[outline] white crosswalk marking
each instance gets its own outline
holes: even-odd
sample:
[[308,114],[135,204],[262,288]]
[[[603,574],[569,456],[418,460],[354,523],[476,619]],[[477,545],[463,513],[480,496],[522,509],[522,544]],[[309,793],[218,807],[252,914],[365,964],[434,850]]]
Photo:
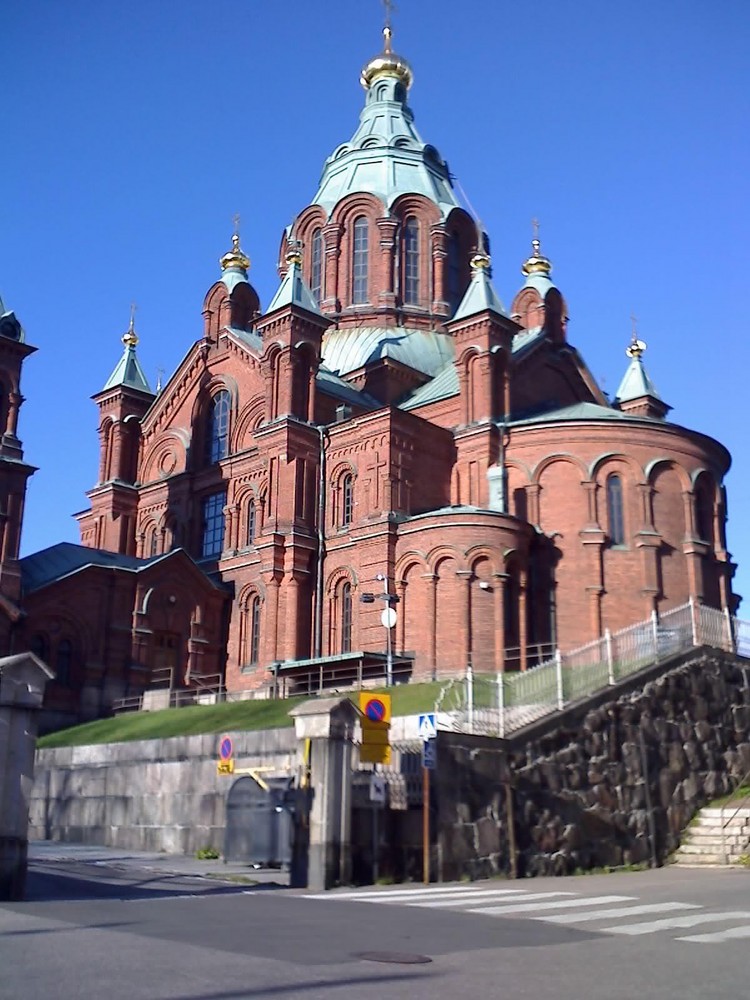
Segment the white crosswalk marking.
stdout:
[[[723,930],[678,937],[671,935],[675,941],[713,944],[750,938],[750,910],[707,912],[701,904],[672,900],[648,903],[629,895],[583,895],[574,891],[557,890],[532,892],[524,888],[496,888],[492,882],[480,884],[459,884],[387,889],[379,888],[310,894],[303,898],[329,901],[366,902],[468,913],[493,918],[518,916],[540,922],[571,926],[584,923],[597,934],[639,936],[660,932],[681,931],[710,924],[737,924]],[[647,915],[654,915],[656,919],[636,919]]]
[[714,943],[737,939],[750,938],[750,925],[744,925],[717,932],[699,935],[680,937],[676,939],[680,941],[702,943]]
[[496,891],[511,894],[521,894],[527,891],[522,889],[489,890],[479,887],[470,889],[464,884],[446,886],[403,889],[398,890],[384,889],[374,889],[367,891],[336,891],[306,895],[304,898],[334,900],[344,899],[355,901],[388,901],[401,902],[405,899],[421,897],[452,896],[469,892],[481,894],[488,891]]
[[[506,901],[510,903],[564,896],[572,897],[576,894],[561,891],[535,894],[522,891],[516,894],[505,893],[490,891],[485,891],[453,896],[449,899],[410,901],[406,901],[406,905],[410,905],[428,908],[434,908],[461,907],[468,903],[474,903],[480,900],[484,902],[488,900],[502,903]],[[497,896],[503,896],[498,901]],[[384,899],[377,902],[386,902]]]
[[[638,897],[616,895],[608,896],[586,897],[578,897],[561,901],[540,900],[532,903],[511,903],[507,905],[473,908],[466,911],[466,912],[500,916],[510,914],[552,909],[562,909],[583,906],[591,906],[600,904],[631,901]],[[537,894],[539,897],[556,894]]]
[[580,914],[576,913],[550,916],[535,917],[534,920],[564,924],[569,923],[587,922],[595,920],[634,916],[650,913],[665,912],[677,910],[687,910],[701,908],[696,904],[673,902],[668,902],[657,904],[645,904],[636,906],[604,909],[592,911]]
[[703,913],[638,923],[630,925],[608,927],[602,928],[603,932],[608,933],[635,936],[653,933],[662,930],[694,927],[702,924],[720,922],[731,920],[747,920],[750,916],[750,911],[729,911],[721,913]]

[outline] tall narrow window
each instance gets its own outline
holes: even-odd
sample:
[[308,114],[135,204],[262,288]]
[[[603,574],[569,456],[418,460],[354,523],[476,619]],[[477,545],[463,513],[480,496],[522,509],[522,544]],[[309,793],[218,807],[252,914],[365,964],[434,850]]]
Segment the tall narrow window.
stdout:
[[204,497],[202,507],[202,535],[201,554],[203,558],[217,557],[222,553],[225,523],[224,512],[227,497],[226,490]]
[[257,508],[254,500],[249,501],[247,515],[247,545],[253,545],[255,540],[257,517]]
[[151,536],[150,551],[150,556],[153,557],[158,554],[158,549],[159,535],[158,531],[155,527]]
[[447,282],[448,286],[447,290],[448,300],[453,313],[458,306],[461,298],[461,264],[458,234],[454,233],[449,236],[448,245],[447,274]]
[[249,660],[250,664],[258,664],[260,656],[261,626],[261,601],[259,596],[255,596],[252,601],[250,609],[250,639],[249,650],[250,656]]
[[354,494],[354,485],[352,475],[348,474],[343,478],[342,485],[342,505],[341,509],[342,515],[341,522],[342,526],[350,526],[353,520]]
[[224,458],[228,453],[229,422],[230,408],[230,393],[226,390],[222,390],[213,397],[210,404],[207,425],[207,438],[206,459],[208,464],[214,464]]
[[365,217],[361,216],[355,220],[353,227],[352,248],[352,304],[362,304],[368,302],[368,222]]
[[341,652],[346,653],[351,652],[352,630],[352,591],[350,582],[345,582],[341,588]]
[[699,479],[695,493],[696,527],[698,538],[704,541],[713,542],[713,505],[712,490],[704,474]]
[[321,228],[314,229],[312,237],[311,258],[311,280],[310,285],[313,296],[316,302],[320,304],[323,292],[323,242]]
[[48,644],[45,636],[37,632],[32,638],[30,645],[31,651],[40,659],[46,663],[48,659]]
[[612,545],[623,545],[625,540],[622,481],[618,475],[610,475],[607,480],[607,496],[608,528],[609,540]]
[[419,300],[419,221],[414,217],[410,217],[407,221],[404,228],[403,250],[404,258],[404,275],[403,296],[405,304],[418,304]]
[[66,685],[70,684],[71,678],[72,654],[72,643],[67,639],[62,639],[58,644],[56,658],[56,678],[58,683]]

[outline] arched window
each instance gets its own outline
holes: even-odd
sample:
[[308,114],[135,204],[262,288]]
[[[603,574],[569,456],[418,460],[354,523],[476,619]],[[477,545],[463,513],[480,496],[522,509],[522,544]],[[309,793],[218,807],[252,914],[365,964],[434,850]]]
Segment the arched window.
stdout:
[[257,521],[257,508],[254,500],[250,500],[247,511],[247,545],[253,545],[255,540]]
[[71,641],[67,639],[62,639],[58,644],[57,649],[55,666],[58,683],[66,685],[70,684],[71,678],[72,656],[73,649]]
[[352,644],[352,591],[351,584],[347,581],[342,585],[340,593],[341,601],[341,653],[346,653],[351,652]]
[[151,536],[150,545],[150,556],[153,557],[158,554],[158,549],[159,535],[158,531],[155,527]]
[[312,235],[311,260],[311,278],[310,285],[313,296],[316,302],[320,304],[323,292],[323,245],[322,232],[320,228],[316,228]]
[[369,228],[367,219],[360,215],[353,224],[352,248],[352,304],[358,304],[368,303],[368,240]]
[[403,247],[403,300],[405,304],[418,304],[419,300],[419,221],[413,216],[407,220],[404,228]]
[[223,547],[225,524],[224,509],[227,497],[226,491],[222,491],[203,498],[202,505],[202,533],[201,554],[203,558],[217,557],[221,554]]
[[261,602],[260,597],[256,595],[252,600],[250,608],[250,624],[249,663],[252,665],[259,663],[260,654],[261,634]]
[[353,520],[354,496],[354,483],[352,474],[348,474],[342,479],[341,490],[341,526],[350,526]]
[[608,533],[610,544],[615,545],[623,545],[625,541],[622,480],[618,475],[610,475],[607,480],[606,488],[607,492]]
[[699,539],[713,543],[714,532],[713,527],[713,500],[711,487],[704,474],[699,478],[695,494],[696,531]]
[[208,464],[214,464],[224,458],[228,453],[229,424],[230,406],[231,402],[228,390],[222,390],[213,397],[210,404],[207,423],[206,458]]

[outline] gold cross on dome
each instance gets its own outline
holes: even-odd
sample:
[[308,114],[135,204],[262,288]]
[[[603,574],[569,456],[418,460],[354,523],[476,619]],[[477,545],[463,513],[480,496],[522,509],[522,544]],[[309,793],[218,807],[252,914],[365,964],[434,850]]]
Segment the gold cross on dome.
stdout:
[[539,221],[536,217],[532,219],[533,236],[534,240],[538,241],[539,237]]
[[134,329],[134,324],[135,314],[137,310],[137,306],[135,302],[131,302],[130,309],[130,320],[129,327],[131,331]]
[[636,315],[630,314],[631,325],[631,329],[633,341],[637,340],[637,323],[638,321]]
[[385,11],[385,27],[391,28],[392,13],[397,9],[393,0],[382,0]]
[[234,234],[238,236],[240,235],[240,226],[241,218],[239,214],[235,214],[232,219],[234,230]]

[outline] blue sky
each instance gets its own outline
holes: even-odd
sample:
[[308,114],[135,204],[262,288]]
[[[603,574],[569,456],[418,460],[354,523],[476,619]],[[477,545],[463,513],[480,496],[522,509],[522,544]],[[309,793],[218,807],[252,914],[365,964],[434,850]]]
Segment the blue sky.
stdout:
[[[101,388],[120,356],[131,300],[138,304],[139,357],[153,385],[159,367],[170,373],[201,332],[201,300],[219,273],[217,258],[229,247],[233,214],[242,215],[242,245],[253,261],[251,277],[265,305],[277,287],[275,265],[282,227],[312,199],[325,157],[354,131],[364,96],[358,82],[360,66],[379,50],[383,7],[375,0],[289,0],[285,3],[131,0],[127,5],[80,0],[26,0],[7,9],[3,21],[3,149],[0,196],[0,293],[39,350],[25,365],[20,431],[27,459],[40,470],[29,483],[23,553],[79,536],[71,513],[83,509],[98,470],[97,413],[89,396]],[[528,254],[532,216],[540,218],[542,243],[570,309],[569,337],[611,394],[626,368],[631,312],[649,349],[644,360],[675,421],[717,437],[731,450],[729,548],[740,565],[734,588],[750,595],[750,451],[745,410],[750,352],[745,290],[748,270],[748,122],[750,7],[746,0],[710,4],[703,0],[631,0],[625,5],[547,0],[525,5],[486,0],[463,5],[442,0],[400,0],[394,22],[394,44],[416,71],[410,99],[421,135],[441,150],[491,236],[495,283],[506,304],[523,281],[518,267]]]

